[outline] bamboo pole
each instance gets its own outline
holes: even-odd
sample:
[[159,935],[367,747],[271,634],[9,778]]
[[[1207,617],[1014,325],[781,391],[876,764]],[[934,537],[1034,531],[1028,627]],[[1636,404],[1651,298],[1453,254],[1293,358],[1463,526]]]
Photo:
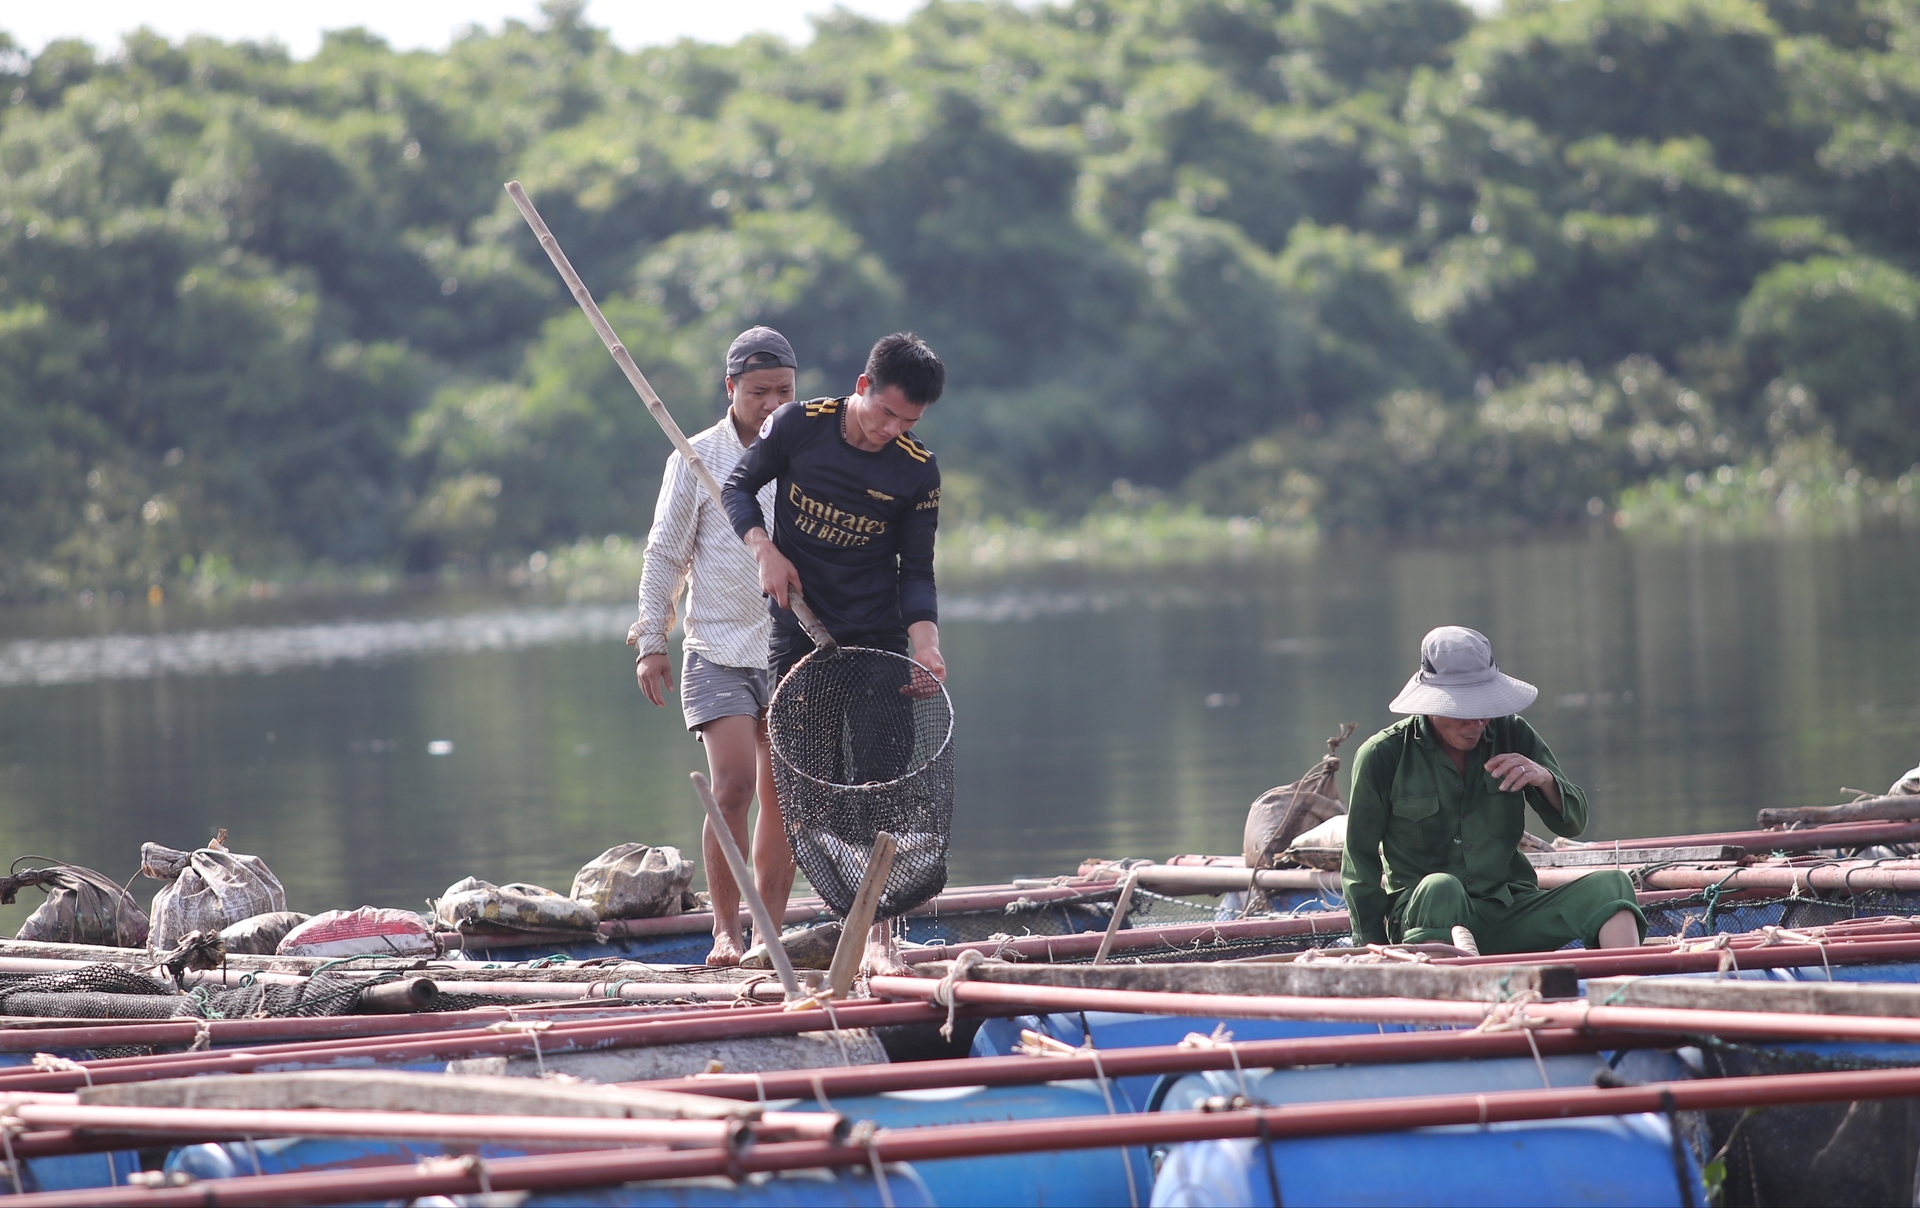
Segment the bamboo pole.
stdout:
[[[509,181],[504,187],[536,236],[576,301],[615,361],[648,410],[718,505],[723,503],[721,488],[603,315],[598,306],[518,181]],[[835,640],[806,603],[797,589],[789,593],[789,607],[814,645],[824,649],[836,648]]]
[[740,849],[704,775],[695,770],[690,777],[736,883],[751,912],[757,936],[764,941],[772,964],[789,1000],[800,998],[802,991],[781,940],[781,934],[754,882],[752,872]]
[[1848,803],[1825,806],[1763,809],[1757,812],[1757,823],[1763,827],[1802,825],[1817,825],[1857,821],[1920,820],[1920,794],[1891,794],[1865,798]]
[[1095,966],[1104,965],[1111,950],[1116,935],[1123,925],[1139,880],[1138,873],[1129,873],[1122,885],[1111,917],[1093,960]]

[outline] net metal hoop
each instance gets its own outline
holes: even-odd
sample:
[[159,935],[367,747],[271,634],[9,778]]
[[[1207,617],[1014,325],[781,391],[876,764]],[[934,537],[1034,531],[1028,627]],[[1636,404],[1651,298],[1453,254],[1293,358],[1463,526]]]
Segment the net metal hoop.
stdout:
[[[774,755],[789,773],[827,789],[846,791],[872,791],[899,785],[914,778],[939,760],[951,745],[953,736],[954,714],[952,703],[943,683],[924,666],[909,656],[869,647],[848,646],[826,651],[816,648],[794,665],[776,687],[767,709],[769,744]],[[818,658],[833,658],[853,653],[882,655],[904,661],[936,686],[946,717],[946,728],[938,746],[923,760],[899,777],[886,781],[846,784],[813,776],[797,766],[783,753],[774,720],[779,715],[781,695],[802,669]]]

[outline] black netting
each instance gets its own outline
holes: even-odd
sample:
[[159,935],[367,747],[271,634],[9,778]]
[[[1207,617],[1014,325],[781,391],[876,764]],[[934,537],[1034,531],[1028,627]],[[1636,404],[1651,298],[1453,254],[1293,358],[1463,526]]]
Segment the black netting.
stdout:
[[[1055,936],[1106,930],[1116,903],[1117,886],[1065,899],[1039,900],[1020,898],[999,909],[913,915],[907,933],[912,942],[930,944],[954,944],[986,941],[1002,937]],[[1129,911],[1129,922],[1140,914],[1138,900]]]
[[1817,927],[1858,918],[1912,914],[1920,910],[1920,894],[1885,891],[1870,891],[1824,898],[1812,895],[1752,897],[1741,894],[1718,894],[1709,888],[1687,898],[1644,907],[1650,937],[1700,938],[1721,932],[1735,934],[1757,931],[1766,925],[1797,929]]
[[112,964],[92,964],[69,971],[40,974],[0,974],[0,1015],[28,1016],[42,1018],[167,1018],[181,1011],[187,999],[171,985]]
[[851,907],[878,832],[895,836],[896,853],[875,918],[893,918],[935,896],[945,885],[953,799],[952,708],[944,689],[923,667],[904,656],[874,649],[852,647],[812,652],[781,681],[769,708],[769,737],[787,837],[800,870],[831,909],[843,917]]
[[[1722,1205],[1839,1204],[1891,1204],[1912,1202],[1920,1140],[1920,1099],[1889,1099],[1762,1109],[1751,1113],[1732,1111],[1705,1113],[1704,1158],[1721,1155],[1725,1165]],[[1715,1043],[1702,1051],[1707,1074],[1717,1077],[1893,1068],[1911,1064],[1863,1057],[1842,1057]]]
[[371,983],[366,979],[320,974],[293,985],[257,981],[252,984],[223,989],[197,988],[191,996],[195,1005],[191,1013],[204,1018],[303,1017],[340,1015],[352,1012],[362,990]]

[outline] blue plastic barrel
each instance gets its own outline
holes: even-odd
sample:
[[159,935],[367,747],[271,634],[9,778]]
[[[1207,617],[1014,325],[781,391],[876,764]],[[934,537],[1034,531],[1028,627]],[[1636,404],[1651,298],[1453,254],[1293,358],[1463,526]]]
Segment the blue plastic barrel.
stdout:
[[[1165,1158],[1151,1198],[1152,1208],[1213,1208],[1401,1205],[1412,1206],[1658,1206],[1706,1203],[1705,1190],[1683,1146],[1679,1168],[1665,1118],[1655,1115],[1630,1116],[1425,1129],[1403,1133],[1262,1142],[1251,1140],[1212,1141],[1174,1146]],[[1691,1194],[1683,1197],[1681,1177],[1691,1185]]]
[[[1244,1094],[1254,1102],[1269,1105],[1396,1097],[1537,1090],[1548,1084],[1554,1087],[1592,1087],[1595,1073],[1608,1065],[1603,1054],[1546,1055],[1538,1064],[1532,1057],[1249,1070],[1237,1074],[1232,1068],[1175,1076],[1164,1080],[1146,1105],[1149,1110],[1187,1111],[1208,1097]],[[1684,1076],[1676,1066],[1668,1076]]]
[[[435,1141],[390,1141],[348,1138],[295,1138],[194,1144],[174,1150],[165,1163],[165,1170],[183,1172],[200,1181],[307,1171],[406,1165],[445,1156],[450,1147]],[[483,1144],[470,1150],[485,1159],[524,1156],[525,1148]]]
[[[132,1150],[27,1159],[21,1162],[20,1188],[26,1193],[92,1189],[124,1185],[128,1175],[141,1169],[138,1152]],[[12,1179],[0,1175],[0,1194],[13,1194]]]
[[[1190,1033],[1211,1034],[1222,1023],[1237,1041],[1247,1041],[1412,1031],[1410,1025],[1283,1020],[1221,1019],[1095,1012],[1076,1012],[986,1020],[977,1033],[971,1051],[973,1056],[1004,1056],[1013,1053],[1023,1029],[1038,1032],[1078,1049],[1090,1036],[1099,1050],[1175,1045]],[[1115,1078],[1114,1083],[1122,1110],[1144,1110],[1160,1078],[1149,1075]]]
[[[1152,1201],[1157,1205],[1271,1204],[1277,1179],[1281,1201],[1289,1205],[1680,1204],[1682,1172],[1697,1188],[1691,1203],[1706,1203],[1692,1155],[1683,1144],[1677,1153],[1665,1116],[1634,1116],[1571,1121],[1536,1122],[1274,1142],[1269,1148],[1252,1141],[1214,1142],[1172,1147],[1164,1159]],[[1155,1091],[1154,1110],[1187,1112],[1209,1097],[1243,1094],[1255,1102],[1270,1105],[1590,1086],[1596,1073],[1610,1064],[1605,1053],[1553,1056],[1198,1073],[1169,1078]],[[1678,1061],[1667,1053],[1636,1051],[1630,1077],[1635,1081],[1685,1076]]]
[[[938,1205],[1044,1204],[1051,1206],[1104,1206],[1146,1202],[1152,1179],[1149,1155],[1143,1148],[1126,1149],[1068,1150],[917,1162],[913,1165]],[[870,1120],[889,1129],[944,1124],[1029,1121],[1108,1114],[1107,1098],[1095,1081],[1066,1081],[1028,1086],[939,1088],[832,1100],[833,1109],[854,1120]],[[819,1105],[803,1101],[768,1105],[790,1110],[813,1110]],[[1122,1113],[1134,1110],[1116,1096],[1113,1109]]]

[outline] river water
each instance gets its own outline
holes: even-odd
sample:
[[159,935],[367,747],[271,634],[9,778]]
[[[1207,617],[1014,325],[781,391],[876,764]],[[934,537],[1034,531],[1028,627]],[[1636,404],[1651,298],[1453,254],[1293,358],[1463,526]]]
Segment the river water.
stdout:
[[[1878,791],[1920,760],[1920,537],[1891,535],[1721,544],[1590,539],[1491,546],[1376,547],[1339,544],[1206,566],[1119,571],[1063,566],[945,584],[943,635],[957,717],[958,790],[952,871],[955,884],[1071,871],[1081,858],[1237,851],[1247,804],[1265,788],[1297,778],[1343,720],[1369,733],[1392,721],[1384,706],[1416,664],[1419,637],[1437,623],[1469,624],[1491,635],[1502,668],[1541,687],[1528,716],[1593,800],[1592,836],[1604,838],[1747,827],[1757,808],[1839,802],[1841,786]],[[143,840],[190,848],[225,826],[233,848],[265,857],[302,911],[366,904],[416,907],[465,875],[567,888],[577,866],[625,840],[697,847],[698,811],[685,775],[704,762],[675,709],[652,708],[635,689],[623,637],[630,605],[554,605],[532,595],[441,591],[331,600],[0,611],[0,852],[79,862],[123,879],[134,874]],[[0,912],[7,934],[40,896]]]

